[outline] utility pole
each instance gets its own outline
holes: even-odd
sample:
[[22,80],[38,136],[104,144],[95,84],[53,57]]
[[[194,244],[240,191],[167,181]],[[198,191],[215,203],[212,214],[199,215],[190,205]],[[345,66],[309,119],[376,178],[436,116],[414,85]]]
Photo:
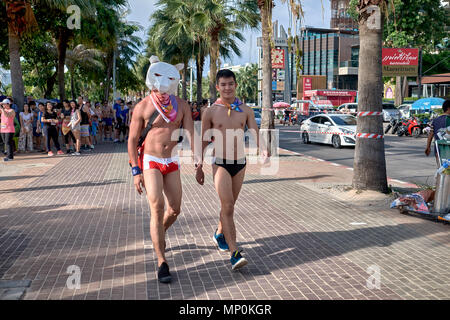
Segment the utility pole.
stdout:
[[418,87],[418,98],[420,99],[422,96],[422,50],[420,47],[419,52],[419,64]]

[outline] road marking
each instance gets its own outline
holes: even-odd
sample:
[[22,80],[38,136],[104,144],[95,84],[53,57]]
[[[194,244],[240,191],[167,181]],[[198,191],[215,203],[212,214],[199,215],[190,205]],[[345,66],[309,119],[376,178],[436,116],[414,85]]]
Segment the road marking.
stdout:
[[368,223],[360,222],[353,222],[349,224],[352,225],[357,226],[360,225],[365,225]]

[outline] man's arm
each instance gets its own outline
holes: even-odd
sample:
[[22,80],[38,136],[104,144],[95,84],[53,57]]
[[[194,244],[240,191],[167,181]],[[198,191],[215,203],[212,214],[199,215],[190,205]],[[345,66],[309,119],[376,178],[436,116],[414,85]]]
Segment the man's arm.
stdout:
[[249,130],[255,140],[256,141],[258,150],[259,150],[259,129],[258,127],[255,119],[253,110],[249,107],[245,105],[244,107],[243,107],[247,115],[247,123],[246,123]]
[[143,108],[141,104],[136,106],[130,125],[128,141],[128,152],[129,158],[131,162],[132,167],[138,166],[138,162],[137,145],[144,125],[143,112],[142,113]]
[[428,157],[431,152],[431,145],[434,135],[434,131],[435,130],[431,129],[428,136],[427,141],[427,146],[425,150],[425,153]]
[[208,134],[208,130],[210,130],[212,126],[211,117],[212,108],[207,108],[209,109],[206,109],[202,117],[201,122],[201,149],[198,156],[200,161],[200,164],[203,164],[204,152],[206,148],[209,144],[211,140],[211,137],[209,132]]
[[136,106],[133,118],[130,124],[128,142],[128,153],[131,164],[133,171],[138,170],[137,172],[133,172],[134,178],[134,184],[137,191],[140,195],[143,193],[142,187],[145,186],[143,178],[142,172],[139,173],[138,163],[138,159],[137,146],[141,133],[143,127],[145,122],[143,116],[144,104],[140,104]]
[[6,116],[10,118],[14,118],[16,115],[16,113],[13,109],[11,112],[7,112],[6,115]]

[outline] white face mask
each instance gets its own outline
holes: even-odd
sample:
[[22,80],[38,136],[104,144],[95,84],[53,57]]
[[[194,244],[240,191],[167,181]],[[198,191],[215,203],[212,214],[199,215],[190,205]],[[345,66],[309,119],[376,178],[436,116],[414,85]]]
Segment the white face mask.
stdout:
[[151,90],[157,89],[161,94],[176,94],[178,85],[180,79],[180,75],[179,71],[184,68],[184,64],[182,63],[175,65],[175,66],[164,62],[160,62],[158,57],[152,56],[150,59],[151,64],[149,69],[147,73],[146,82],[147,87]]

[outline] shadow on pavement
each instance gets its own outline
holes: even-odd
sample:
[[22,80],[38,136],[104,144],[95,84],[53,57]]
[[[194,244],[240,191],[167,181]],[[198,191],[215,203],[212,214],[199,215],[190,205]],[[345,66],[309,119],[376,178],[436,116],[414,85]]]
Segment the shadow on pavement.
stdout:
[[[249,264],[239,271],[231,271],[228,253],[219,253],[214,246],[204,246],[193,244],[187,244],[169,248],[173,255],[167,259],[170,267],[172,265],[172,283],[168,285],[161,285],[156,278],[156,259],[151,259],[146,261],[147,276],[151,279],[147,281],[147,295],[149,299],[191,299],[210,291],[215,295],[217,290],[241,283],[246,283],[252,280],[258,281],[260,276],[268,276],[274,271],[297,267],[311,262],[339,257],[349,252],[361,249],[375,247],[387,247],[398,242],[425,236],[424,232],[417,232],[416,228],[421,227],[416,224],[404,224],[393,226],[371,227],[345,231],[317,232],[304,232],[268,237],[262,237],[252,241],[239,243]],[[203,256],[214,254],[214,261],[201,264]],[[343,264],[342,257],[333,262],[344,269],[350,262]],[[196,262],[201,262],[184,269],[182,266]],[[84,299],[85,294],[72,297],[74,299]],[[338,280],[346,276],[334,275]],[[365,283],[361,283],[361,290],[364,290]],[[174,260],[177,270],[173,272]],[[302,270],[292,270],[289,272],[297,272]],[[436,242],[436,246],[444,245]],[[378,259],[374,257],[374,265]],[[128,290],[126,285],[123,290]]]
[[73,184],[58,185],[54,185],[46,186],[45,185],[37,187],[22,188],[8,189],[2,190],[1,193],[11,193],[24,192],[40,190],[59,189],[71,188],[78,187],[91,187],[108,185],[115,184],[124,183],[125,181],[126,180],[117,179],[113,179],[111,180],[107,180],[100,182],[85,182]]
[[261,183],[273,182],[284,181],[297,181],[304,180],[319,179],[327,177],[330,177],[330,175],[316,175],[314,176],[299,177],[289,178],[267,179],[260,179],[246,180],[242,183],[244,184]]

